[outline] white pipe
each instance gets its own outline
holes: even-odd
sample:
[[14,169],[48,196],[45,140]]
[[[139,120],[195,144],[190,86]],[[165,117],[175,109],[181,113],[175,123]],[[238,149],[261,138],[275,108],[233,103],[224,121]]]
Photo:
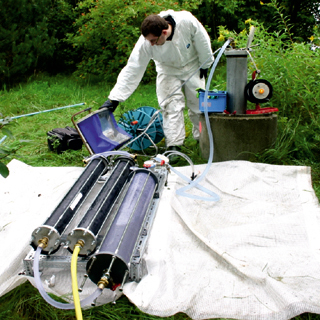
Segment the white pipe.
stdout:
[[[45,110],[31,113],[12,117],[8,117],[10,121],[11,120],[16,119],[23,117],[31,116],[43,113],[59,110],[67,108],[75,107],[76,106],[85,105],[86,103],[84,102],[82,103],[71,105],[60,107],[59,107],[52,109]],[[2,122],[6,119],[0,119],[0,122]]]
[[5,134],[0,140],[0,145],[7,137]]

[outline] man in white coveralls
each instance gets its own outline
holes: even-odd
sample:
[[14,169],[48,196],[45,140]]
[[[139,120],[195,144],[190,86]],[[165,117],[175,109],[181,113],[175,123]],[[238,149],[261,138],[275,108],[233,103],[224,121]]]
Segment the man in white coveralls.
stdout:
[[[141,26],[141,35],[132,52],[126,65],[119,74],[116,84],[110,93],[107,101],[99,108],[107,108],[113,112],[119,104],[129,98],[139,84],[151,58],[155,61],[157,76],[156,84],[158,101],[162,110],[164,131],[167,146],[169,150],[179,150],[185,139],[185,130],[183,110],[187,100],[188,113],[193,125],[192,131],[194,139],[199,140],[199,104],[196,94],[196,88],[205,88],[205,79],[208,69],[214,60],[211,48],[210,38],[202,24],[189,12],[185,11],[176,12],[172,10],[162,12],[158,15],[151,15],[145,18]],[[204,63],[201,68],[184,86],[175,92],[174,91],[198,69]]]

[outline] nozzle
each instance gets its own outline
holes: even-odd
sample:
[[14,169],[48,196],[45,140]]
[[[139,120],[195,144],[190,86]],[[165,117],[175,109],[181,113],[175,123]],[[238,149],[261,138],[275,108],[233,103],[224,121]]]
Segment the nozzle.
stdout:
[[98,283],[98,288],[102,290],[106,288],[107,287],[109,283],[109,279],[107,277],[103,276]]
[[[115,260],[116,260],[116,256],[112,256],[112,259],[108,268],[107,272],[104,273],[104,274],[98,283],[98,287],[102,290],[108,286],[110,281],[110,275],[111,269]],[[112,278],[111,281],[112,283]]]
[[43,249],[45,249],[47,247],[49,240],[49,238],[48,237],[44,237],[38,241],[38,246],[42,248]]

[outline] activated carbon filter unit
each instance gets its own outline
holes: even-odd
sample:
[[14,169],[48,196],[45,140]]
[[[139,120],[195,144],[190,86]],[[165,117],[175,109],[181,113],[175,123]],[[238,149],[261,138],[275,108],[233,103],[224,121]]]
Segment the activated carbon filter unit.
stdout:
[[123,201],[102,242],[98,252],[90,258],[86,267],[88,276],[93,282],[99,284],[102,280],[104,287],[110,287],[123,283],[129,271],[130,262],[143,228],[147,212],[151,205],[158,185],[158,180],[154,173],[146,169],[138,169],[133,172],[125,195]]
[[100,177],[107,169],[107,165],[105,160],[99,157],[90,161],[80,176],[45,222],[44,224],[34,230],[32,236],[31,245],[35,250],[38,246],[40,241],[46,238],[47,246],[42,250],[42,254],[49,254],[59,249],[60,245],[60,238],[62,234],[66,229],[92,189]]
[[116,202],[117,199],[126,183],[131,170],[135,163],[133,159],[128,157],[118,157],[116,161],[115,165],[108,178],[105,182],[100,191],[76,228],[71,231],[67,238],[69,250],[72,252],[75,245],[80,239],[84,244],[81,248],[80,255],[89,255],[94,251],[97,245],[97,238],[104,223]]

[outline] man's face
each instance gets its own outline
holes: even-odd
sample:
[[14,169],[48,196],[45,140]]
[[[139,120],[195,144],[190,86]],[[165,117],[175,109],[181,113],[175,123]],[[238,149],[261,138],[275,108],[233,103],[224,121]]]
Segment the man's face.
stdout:
[[150,42],[152,46],[157,45],[163,45],[165,43],[166,39],[164,32],[163,31],[159,37],[158,37],[150,33],[144,38]]

